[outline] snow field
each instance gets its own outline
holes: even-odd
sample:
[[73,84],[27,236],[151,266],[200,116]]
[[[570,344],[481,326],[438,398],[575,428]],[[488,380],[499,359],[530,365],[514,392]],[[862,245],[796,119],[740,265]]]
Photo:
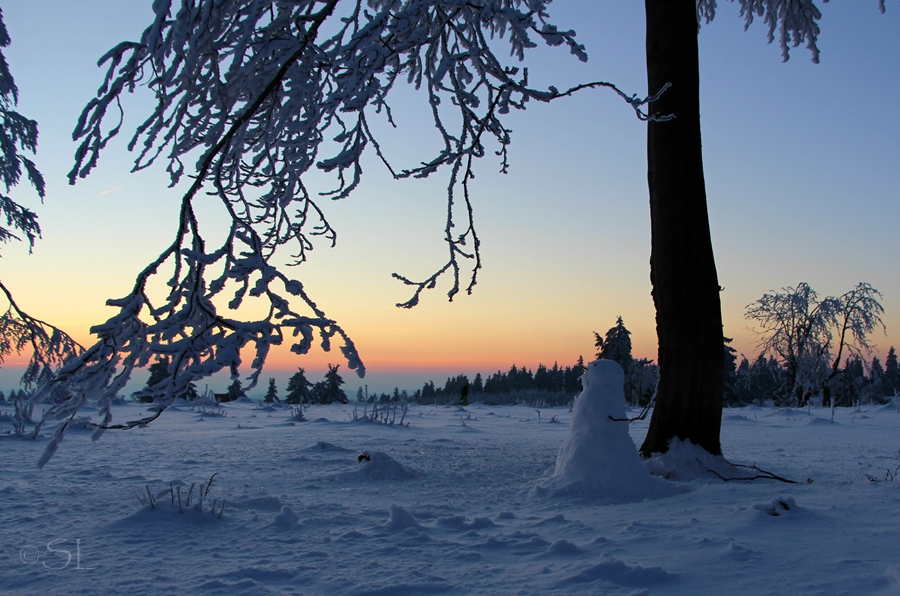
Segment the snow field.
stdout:
[[[6,594],[536,594],[900,594],[900,480],[885,480],[900,464],[900,414],[892,407],[838,410],[833,424],[828,410],[727,409],[723,417],[723,449],[731,462],[754,464],[800,483],[791,485],[772,481],[724,482],[690,465],[691,449],[683,445],[666,460],[644,462],[643,467],[692,481],[653,480],[671,488],[672,495],[634,502],[535,494],[534,487],[551,483],[561,446],[570,438],[571,413],[564,408],[535,412],[533,408],[472,405],[464,409],[412,405],[406,427],[351,422],[353,405],[311,407],[306,422],[293,422],[287,410],[264,410],[244,403],[225,406],[226,416],[204,415],[186,406],[173,407],[147,428],[108,433],[92,444],[89,431],[72,429],[43,471],[35,467],[52,429],[37,441],[0,437],[5,456],[0,477],[0,593]],[[202,512],[172,505],[169,491],[203,485],[217,472]],[[135,419],[141,411],[138,405],[115,406],[116,421]],[[628,427],[633,442],[644,438],[646,421]],[[213,499],[227,500],[221,519],[209,510]],[[150,487],[157,508],[138,499]]]

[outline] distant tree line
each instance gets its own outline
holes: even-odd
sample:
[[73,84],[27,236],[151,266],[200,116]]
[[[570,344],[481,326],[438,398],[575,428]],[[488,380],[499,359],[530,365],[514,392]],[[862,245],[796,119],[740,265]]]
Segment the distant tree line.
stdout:
[[580,356],[573,366],[560,367],[557,362],[549,367],[541,363],[533,370],[513,364],[506,372],[499,370],[485,378],[479,371],[471,381],[466,374],[448,377],[442,387],[438,386],[432,381],[428,382],[412,396],[412,400],[421,403],[449,404],[459,402],[465,387],[467,399],[493,405],[516,403],[559,405],[568,404],[581,390],[580,379],[585,370],[584,359]]
[[[760,355],[752,362],[746,357],[742,357],[738,365],[735,351],[727,345],[725,384],[725,404],[731,406],[771,403],[778,406],[793,406],[800,405],[793,390],[793,382],[790,370],[773,356]],[[887,403],[900,392],[900,373],[896,351],[892,345],[883,365],[877,355],[867,362],[858,355],[851,355],[838,370],[838,374],[827,380],[834,406],[851,406],[856,404]]]
[[[534,370],[513,365],[505,372],[499,370],[485,378],[478,372],[472,380],[465,374],[448,377],[442,387],[436,386],[432,380],[410,397],[414,402],[442,404],[458,403],[463,396],[463,389],[467,388],[464,396],[470,400],[483,402],[490,405],[498,404],[525,403],[532,405],[567,405],[582,391],[581,378],[586,368],[583,357],[579,357],[574,365],[562,367],[556,362],[551,366],[540,364]],[[625,328],[622,318],[618,317],[616,325],[601,336],[595,332],[596,358],[615,360],[621,365],[625,374],[625,388],[626,400],[632,405],[644,405],[651,397],[656,386],[657,367],[648,359],[633,359],[630,332]]]

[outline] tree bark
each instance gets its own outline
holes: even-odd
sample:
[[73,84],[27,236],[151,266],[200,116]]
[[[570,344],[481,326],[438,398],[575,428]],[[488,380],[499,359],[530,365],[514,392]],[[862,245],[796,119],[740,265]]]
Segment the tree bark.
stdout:
[[723,336],[719,289],[710,234],[702,160],[699,101],[699,66],[696,0],[645,0],[648,93],[656,93],[667,83],[673,84],[651,108],[652,112],[676,115],[673,121],[648,123],[648,177],[652,231],[651,276],[658,334],[660,377],[656,401],[647,436],[640,450],[643,456],[667,451],[669,441],[674,437],[691,441],[713,454],[721,454],[720,431],[724,385]]

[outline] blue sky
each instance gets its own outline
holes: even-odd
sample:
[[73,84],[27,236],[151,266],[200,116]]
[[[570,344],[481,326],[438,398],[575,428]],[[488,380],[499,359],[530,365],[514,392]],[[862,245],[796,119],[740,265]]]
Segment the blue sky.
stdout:
[[[374,159],[366,160],[364,184],[350,199],[327,206],[340,238],[336,249],[321,246],[297,273],[314,297],[355,339],[371,372],[365,382],[346,376],[350,390],[364,382],[379,392],[397,385],[411,389],[456,372],[491,372],[511,364],[568,363],[593,353],[593,331],[606,331],[620,314],[633,334],[636,355],[654,358],[656,346],[649,278],[650,234],[646,184],[645,127],[619,98],[607,91],[591,91],[512,115],[511,172],[502,176],[490,156],[479,163],[473,191],[485,265],[474,294],[447,304],[444,285],[411,312],[393,306],[409,297],[391,272],[423,278],[443,263],[444,176],[426,181],[394,181]],[[900,116],[892,104],[900,94],[900,5],[881,16],[873,0],[822,4],[821,64],[812,64],[807,49],[793,48],[790,61],[782,64],[780,47],[767,45],[761,21],[745,32],[736,5],[722,1],[716,21],[701,28],[701,110],[710,219],[722,293],[725,332],[748,357],[755,353],[755,337],[743,317],[744,307],[766,291],[807,281],[822,294],[839,294],[866,280],[883,292],[888,335],[873,338],[881,354],[900,341],[899,225],[900,221]],[[20,90],[20,111],[41,123],[37,162],[48,181],[48,197],[38,208],[45,234],[30,257],[24,246],[4,246],[0,273],[29,313],[54,321],[87,342],[87,329],[109,316],[104,299],[126,294],[137,271],[160,252],[174,229],[179,192],[168,189],[162,168],[131,175],[124,135],[107,150],[96,173],[71,188],[65,181],[74,150],[70,135],[78,114],[103,79],[95,60],[118,41],[138,38],[151,16],[149,0],[12,0],[1,5],[14,44],[5,52]],[[526,56],[534,84],[564,86],[589,80],[608,80],[629,92],[645,94],[643,6],[638,2],[556,0],[550,10],[559,26],[575,28],[591,59],[583,65],[560,49],[541,49]],[[436,147],[422,96],[406,89],[395,100],[398,131],[383,130],[382,144],[401,168],[429,157]],[[317,352],[302,360],[275,357],[272,375],[282,379],[297,365],[319,374],[339,355]],[[146,93],[126,102],[126,127],[136,125],[149,105]],[[15,196],[34,204],[33,194],[22,189]]]

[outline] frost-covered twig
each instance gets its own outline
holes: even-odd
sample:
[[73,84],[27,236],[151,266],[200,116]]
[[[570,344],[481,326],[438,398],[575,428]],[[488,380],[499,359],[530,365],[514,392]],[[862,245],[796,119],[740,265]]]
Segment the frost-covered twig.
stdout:
[[4,362],[5,358],[15,352],[28,351],[32,354],[20,382],[26,389],[30,389],[51,378],[54,371],[83,350],[82,346],[62,330],[51,324],[30,316],[21,309],[6,286],[0,281],[0,290],[7,299],[9,305],[7,309],[0,317],[0,363]]
[[655,387],[652,396],[644,406],[638,416],[630,418],[615,418],[609,415],[608,418],[612,421],[621,421],[630,423],[636,421],[644,420],[648,413],[655,403],[658,391],[659,382],[659,378],[657,378]]
[[218,473],[218,472],[214,473],[213,473],[208,482],[205,489],[204,493],[204,497],[207,497],[209,494],[210,488],[214,480]]

